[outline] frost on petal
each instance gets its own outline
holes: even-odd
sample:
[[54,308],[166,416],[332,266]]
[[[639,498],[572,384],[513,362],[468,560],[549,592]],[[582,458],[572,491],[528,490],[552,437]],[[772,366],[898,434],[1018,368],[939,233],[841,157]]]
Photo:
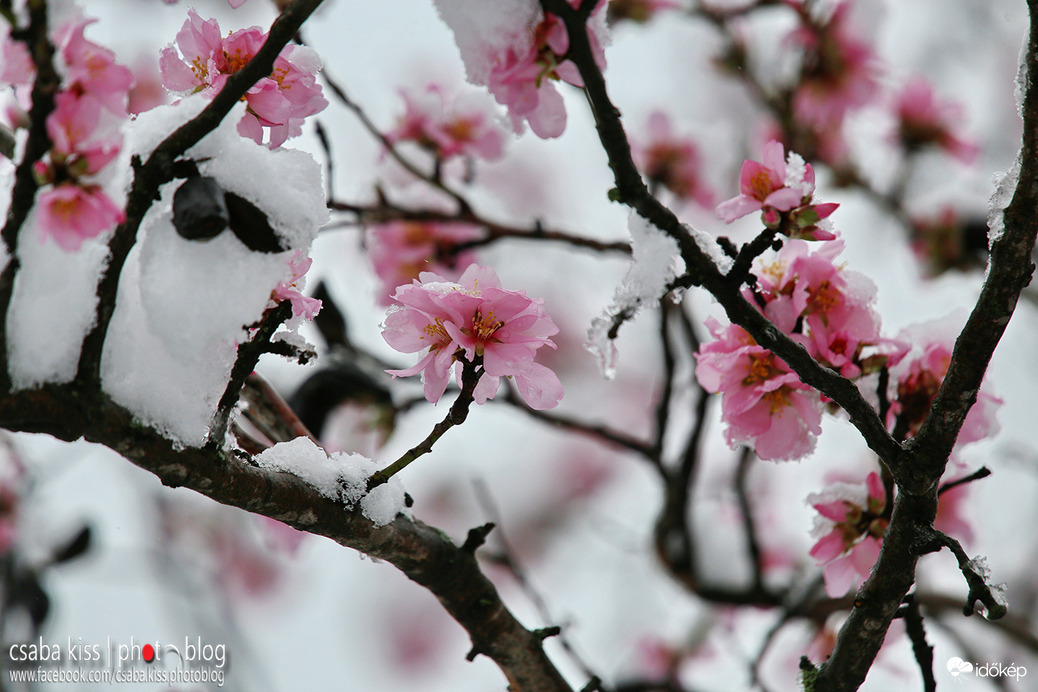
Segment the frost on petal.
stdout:
[[619,319],[626,319],[631,317],[647,304],[652,305],[666,294],[669,285],[684,269],[676,240],[633,211],[628,221],[632,240],[632,261],[623,280],[614,293],[613,301],[602,316],[593,320],[585,347],[596,356],[602,369],[603,375],[608,378],[615,365],[615,353],[609,333]]

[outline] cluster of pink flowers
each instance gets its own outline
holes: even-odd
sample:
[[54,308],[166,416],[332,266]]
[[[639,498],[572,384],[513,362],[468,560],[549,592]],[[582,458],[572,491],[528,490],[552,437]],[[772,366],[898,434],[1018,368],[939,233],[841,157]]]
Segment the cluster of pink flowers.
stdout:
[[412,141],[433,153],[438,159],[447,159],[457,156],[495,160],[504,155],[505,133],[498,124],[491,104],[473,97],[449,95],[440,85],[430,84],[418,92],[401,92],[405,105],[405,112],[394,129],[387,133],[387,140],[394,144],[403,141]]
[[77,19],[58,27],[52,37],[63,61],[64,73],[60,92],[55,95],[55,109],[46,117],[46,128],[52,147],[43,160],[37,161],[34,170],[38,183],[42,188],[37,197],[38,226],[43,240],[50,236],[65,250],[77,250],[83,241],[113,227],[125,218],[124,212],[103,189],[100,175],[119,154],[122,143],[119,127],[127,116],[127,95],[133,80],[131,70],[116,63],[112,51],[86,39],[83,33],[91,20]]
[[[507,107],[515,132],[522,132],[524,121],[528,122],[533,132],[541,138],[559,137],[565,129],[566,113],[562,96],[553,86],[553,81],[561,81],[580,87],[584,86],[575,63],[563,59],[569,49],[569,37],[563,22],[553,14],[545,14],[531,32],[518,35],[516,42],[496,47],[496,53],[485,57],[491,66],[487,82],[488,89],[499,103]],[[604,68],[605,60],[603,47],[604,23],[591,20],[588,24],[590,41],[597,65]],[[595,10],[596,15],[604,9],[605,3],[601,1]],[[576,8],[581,0],[568,0]]]
[[762,162],[747,160],[742,164],[740,175],[740,195],[721,203],[716,209],[717,216],[728,223],[758,210],[762,212],[762,221],[766,226],[792,238],[804,238],[810,240],[830,240],[836,237],[821,221],[828,218],[839,205],[835,203],[813,203],[815,176],[813,167],[793,151],[786,157],[783,144],[773,140],[764,146]]
[[973,162],[979,152],[977,146],[958,137],[953,131],[952,126],[962,115],[958,104],[938,101],[929,83],[922,79],[918,78],[908,81],[897,95],[895,102],[895,112],[897,120],[897,139],[906,151],[914,151],[929,146],[937,147],[965,163]]
[[709,209],[714,203],[714,195],[703,182],[702,163],[697,146],[692,140],[677,135],[674,131],[669,117],[661,111],[654,111],[648,118],[645,143],[632,142],[632,154],[636,164],[652,184],[661,186],[682,200],[691,200]]
[[396,304],[391,307],[383,326],[383,337],[391,347],[404,353],[423,353],[421,359],[411,368],[387,371],[395,377],[422,374],[425,396],[431,402],[437,402],[446,389],[452,370],[461,379],[459,362],[482,363],[482,371],[474,392],[474,400],[480,404],[496,395],[502,376],[513,379],[521,396],[531,408],[546,409],[556,406],[563,396],[562,386],[554,372],[534,360],[538,349],[544,346],[555,347],[550,338],[559,329],[544,310],[543,301],[527,297],[525,292],[503,289],[494,269],[473,264],[454,283],[436,274],[424,272],[412,284],[400,286],[392,296]]
[[[304,118],[322,111],[328,103],[314,77],[322,64],[315,52],[304,46],[290,45],[283,50],[275,62],[274,71],[251,87],[245,95],[246,113],[237,125],[239,133],[259,143],[263,143],[265,127],[269,132],[268,145],[272,148],[282,145],[288,138],[299,135]],[[216,19],[203,20],[193,9],[188,11],[188,18],[176,38],[176,47],[169,45],[161,52],[160,67],[164,86],[172,92],[183,93],[201,92],[210,97],[218,93],[230,75],[240,70],[264,44],[268,34],[258,27],[234,31],[223,37]]]
[[296,250],[289,263],[290,277],[276,286],[271,295],[271,299],[275,304],[287,300],[291,302],[294,317],[306,320],[312,320],[319,312],[322,306],[322,301],[316,298],[306,296],[302,292],[305,282],[305,276],[312,264],[312,258],[304,256],[301,250]]
[[[794,154],[784,159],[782,145],[772,141],[765,149],[764,164],[749,160],[742,165],[741,195],[718,206],[718,215],[728,220],[761,208],[763,223],[790,236],[778,251],[757,261],[754,270],[754,285],[743,292],[775,325],[806,349],[818,362],[853,380],[890,368],[891,381],[889,423],[903,438],[915,433],[925,417],[948,368],[952,338],[929,332],[907,333],[894,340],[881,336],[879,319],[872,307],[876,286],[865,277],[836,263],[844,244],[829,231],[816,227],[817,219],[831,214],[836,204],[813,204],[814,176],[810,166]],[[799,381],[783,362],[759,345],[740,327],[708,324],[715,340],[704,345],[697,355],[696,377],[707,391],[722,393],[722,415],[729,444],[752,443],[758,455],[766,459],[795,459],[813,450],[825,398]],[[994,433],[994,410],[1000,400],[982,390],[964,425],[957,443],[966,444]],[[825,241],[815,250],[805,238]],[[806,219],[804,228],[795,219]]]
[[458,244],[477,239],[482,235],[477,227],[470,224],[451,222],[423,222],[399,220],[370,227],[367,236],[369,256],[383,287],[381,302],[388,306],[391,302],[393,293],[397,287],[417,279],[422,272],[432,272],[453,280],[460,276],[462,267],[467,267],[474,262],[474,253],[470,251],[458,251],[454,249]]
[[761,265],[758,274],[758,296],[763,302],[763,312],[783,331],[794,336],[816,359],[850,378],[859,377],[864,369],[875,365],[863,359],[863,349],[868,346],[878,347],[887,343],[879,335],[879,320],[871,306],[875,296],[875,287],[867,277],[837,265],[835,260],[844,247],[841,241],[829,242],[813,253],[806,241],[794,239],[786,242],[772,261]]

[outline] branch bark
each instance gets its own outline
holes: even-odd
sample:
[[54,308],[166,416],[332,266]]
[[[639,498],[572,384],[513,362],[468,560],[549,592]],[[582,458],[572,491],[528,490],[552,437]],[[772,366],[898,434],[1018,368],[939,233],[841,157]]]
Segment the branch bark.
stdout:
[[541,638],[523,626],[503,603],[493,584],[484,576],[472,551],[463,550],[437,529],[401,515],[385,526],[376,526],[357,511],[349,511],[340,503],[324,496],[295,475],[268,471],[214,448],[181,448],[135,421],[131,414],[103,394],[80,384],[45,386],[37,390],[9,393],[0,399],[0,426],[12,431],[45,432],[68,442],[82,438],[109,447],[138,466],[156,475],[165,486],[190,488],[218,502],[281,521],[300,530],[329,538],[340,544],[394,565],[412,580],[432,592],[448,612],[470,635],[474,652],[494,659],[514,691],[573,692],[544,651]]

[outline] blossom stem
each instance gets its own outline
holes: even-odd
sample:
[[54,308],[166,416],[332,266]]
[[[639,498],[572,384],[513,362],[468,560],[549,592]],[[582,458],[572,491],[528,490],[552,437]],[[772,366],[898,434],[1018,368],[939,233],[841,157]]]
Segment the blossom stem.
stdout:
[[385,482],[418,458],[432,451],[433,445],[451,428],[462,423],[466,420],[469,408],[474,399],[474,390],[483,372],[481,365],[481,358],[477,357],[473,362],[461,361],[463,365],[461,390],[444,419],[437,424],[423,441],[410,449],[386,468],[372,475],[367,483],[369,491]]

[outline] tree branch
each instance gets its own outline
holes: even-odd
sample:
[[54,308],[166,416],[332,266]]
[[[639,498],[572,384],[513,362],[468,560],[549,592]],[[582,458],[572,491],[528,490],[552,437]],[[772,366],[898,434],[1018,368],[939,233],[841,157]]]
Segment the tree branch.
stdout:
[[573,692],[545,654],[540,637],[522,626],[501,600],[494,586],[481,572],[474,556],[455,545],[441,531],[401,515],[388,525],[376,526],[359,512],[326,497],[295,475],[262,469],[214,448],[178,448],[169,440],[136,422],[130,413],[93,388],[77,383],[68,385],[47,385],[35,390],[12,393],[0,398],[0,426],[10,430],[47,433],[69,442],[81,438],[107,446],[160,479],[165,486],[190,488],[216,501],[281,521],[299,530],[323,536],[375,558],[391,563],[415,582],[431,591],[455,620],[468,631],[474,650],[495,660],[515,692]]
[[1028,46],[1025,59],[1025,93],[1021,110],[1023,121],[1023,140],[1018,160],[1020,167],[1016,188],[1010,203],[1002,215],[1003,231],[991,241],[989,268],[978,300],[955,344],[947,374],[917,435],[906,444],[917,456],[917,462],[936,479],[940,477],[967,413],[975,401],[989,361],[1014,311],[1022,289],[1030,282],[1034,267],[1032,258],[1038,226],[1038,91],[1033,83],[1038,70],[1038,0],[1028,0],[1030,23]]
[[115,310],[115,299],[123,266],[137,239],[137,232],[145,214],[158,197],[160,186],[172,179],[173,162],[218,126],[243,95],[260,79],[272,73],[275,60],[303,23],[324,0],[294,0],[273,23],[265,43],[240,70],[229,77],[220,91],[202,111],[163,140],[150,155],[146,164],[134,159],[134,180],[127,198],[126,219],[116,230],[109,242],[109,260],[97,290],[98,299],[97,318],[94,326],[85,338],[80,356],[77,379],[85,383],[100,382],[101,354],[109,325]]

